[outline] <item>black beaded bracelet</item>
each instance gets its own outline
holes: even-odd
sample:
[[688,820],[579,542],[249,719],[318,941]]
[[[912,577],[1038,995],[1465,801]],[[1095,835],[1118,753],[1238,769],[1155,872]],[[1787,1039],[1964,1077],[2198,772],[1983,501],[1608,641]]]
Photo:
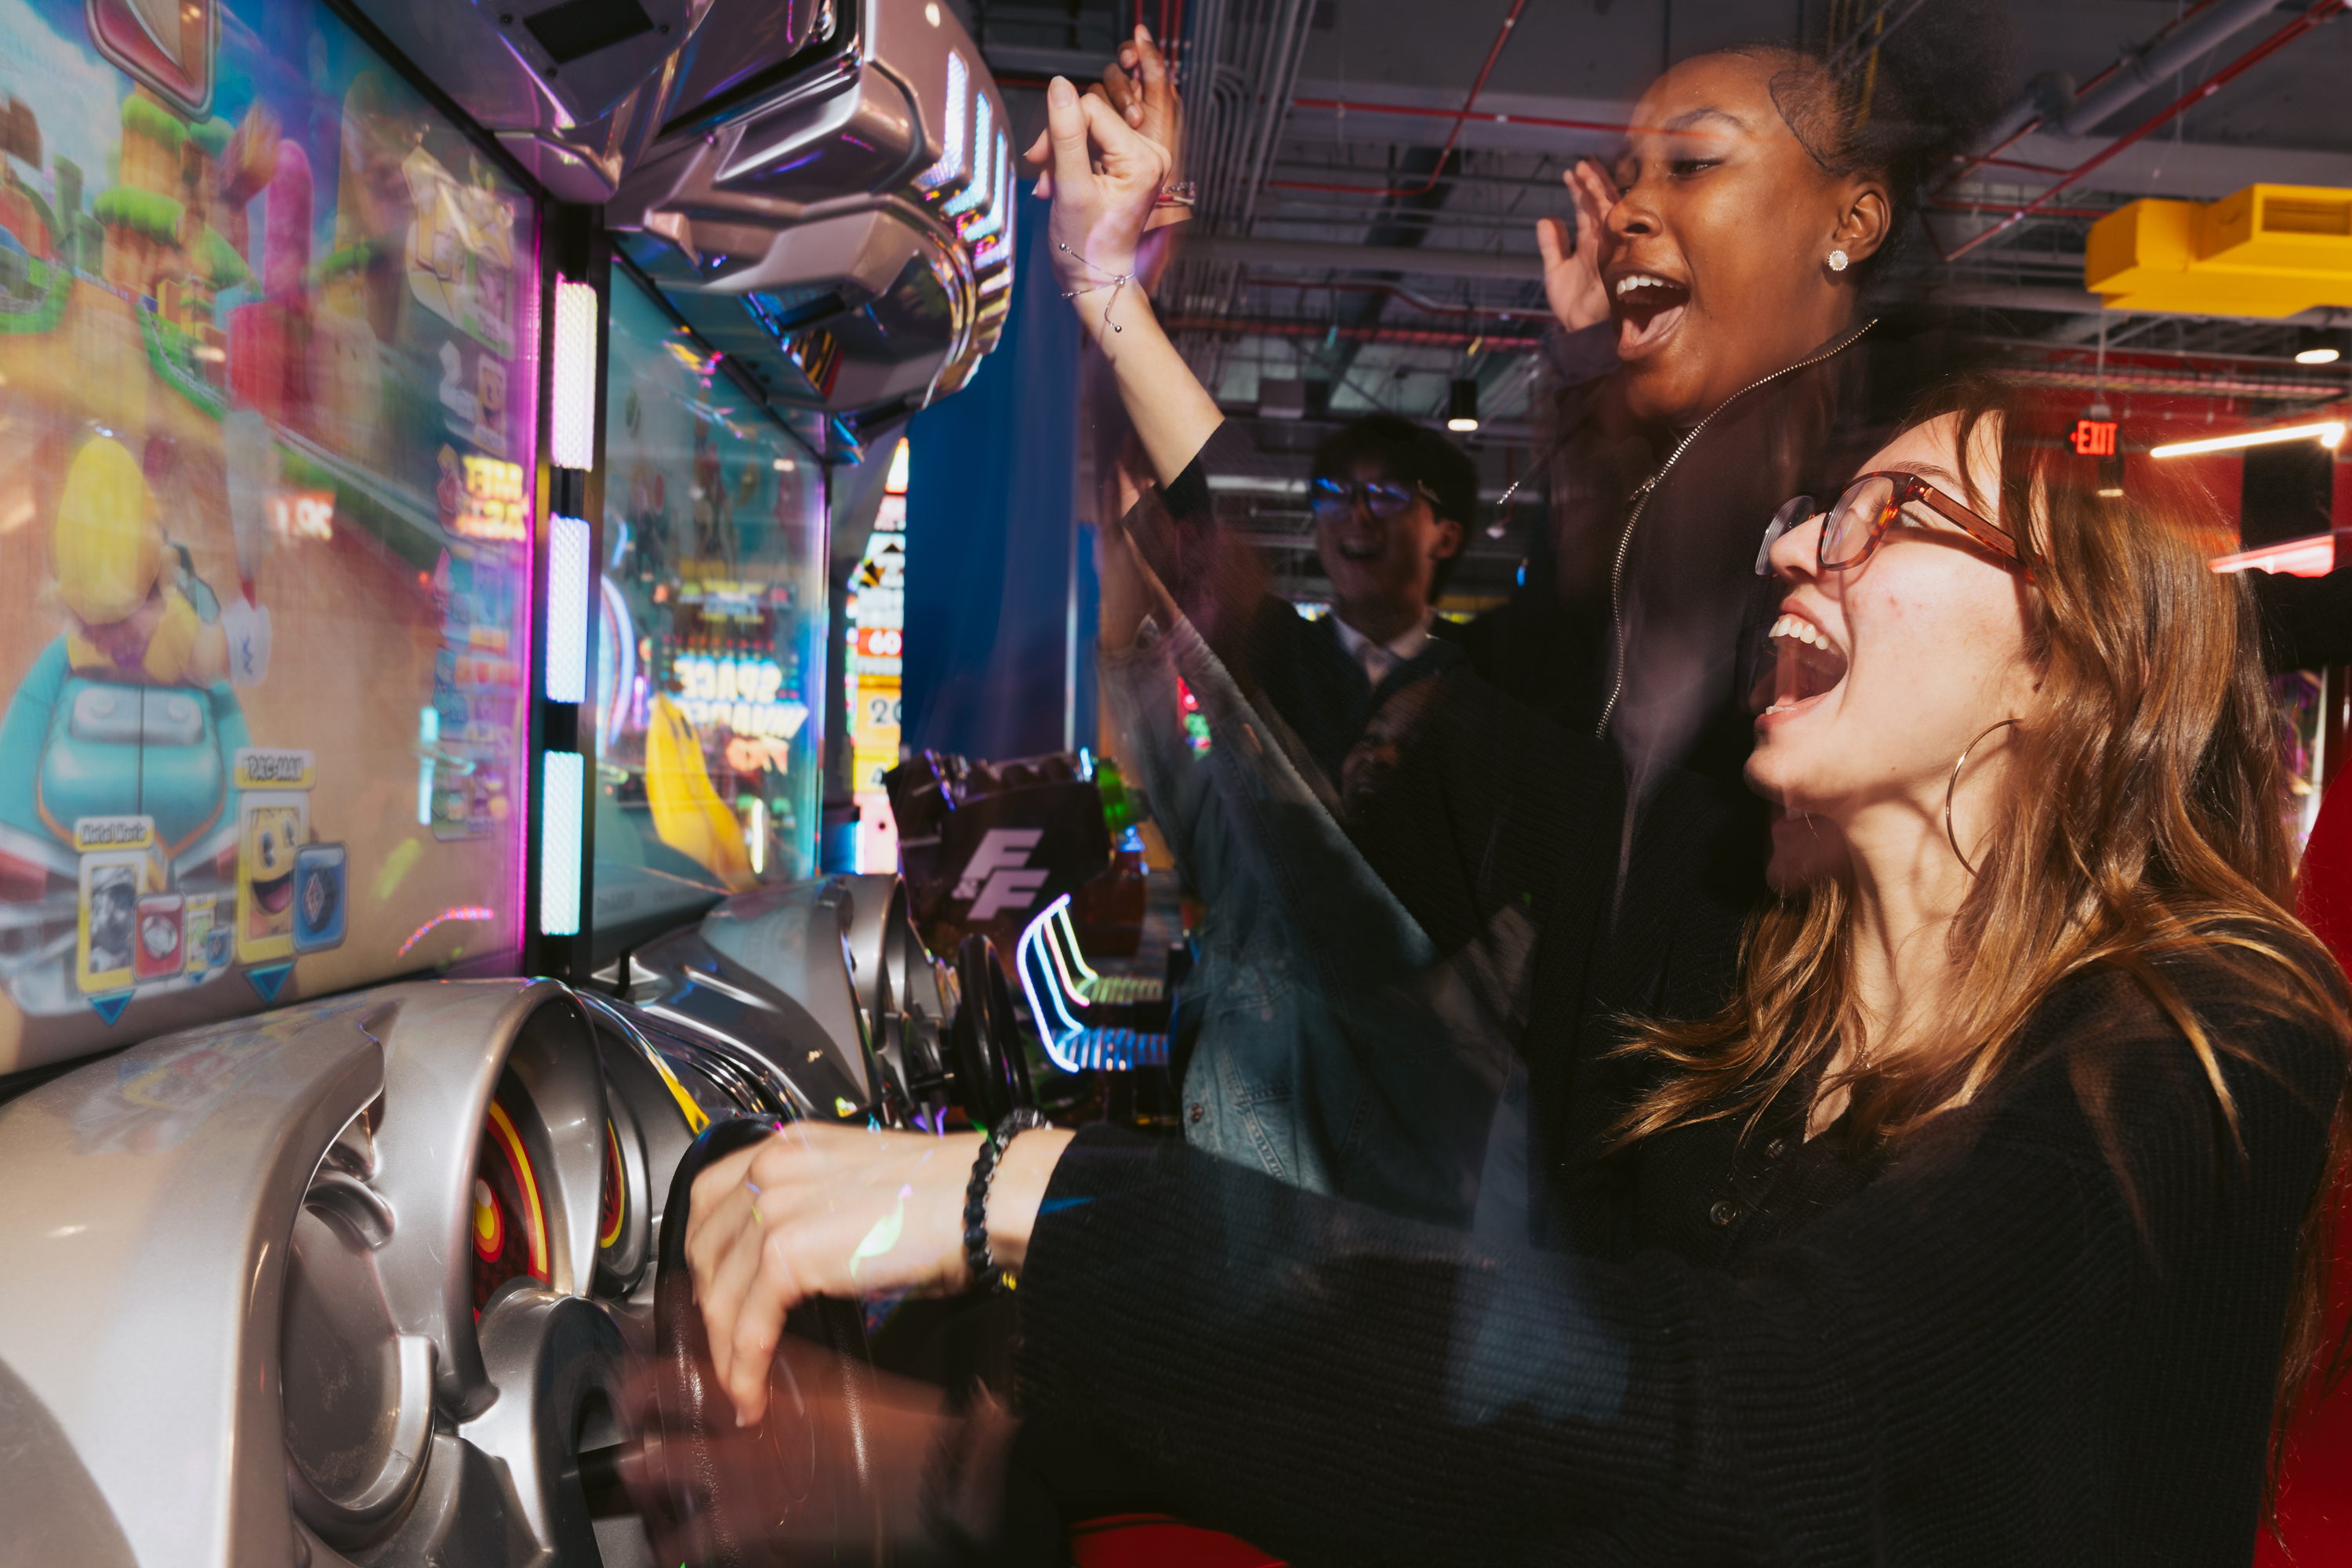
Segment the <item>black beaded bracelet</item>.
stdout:
[[972,1288],[1002,1290],[1009,1288],[1004,1272],[995,1268],[988,1241],[986,1220],[986,1203],[992,1179],[1005,1149],[1020,1131],[1049,1125],[1048,1119],[1035,1110],[1021,1109],[1002,1119],[992,1134],[984,1138],[975,1160],[966,1191],[967,1200],[963,1212],[963,1247]]

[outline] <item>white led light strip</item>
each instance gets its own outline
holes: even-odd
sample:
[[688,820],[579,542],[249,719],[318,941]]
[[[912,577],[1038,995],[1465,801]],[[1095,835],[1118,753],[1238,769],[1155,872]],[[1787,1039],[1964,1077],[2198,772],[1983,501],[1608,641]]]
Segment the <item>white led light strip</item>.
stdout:
[[579,752],[550,751],[544,754],[542,768],[540,886],[540,927],[542,934],[575,936],[580,929],[585,759]]
[[591,530],[585,521],[553,514],[549,519],[548,597],[544,686],[546,700],[557,703],[581,703],[586,700],[592,550]]
[[991,102],[985,95],[978,95],[974,103],[974,178],[967,188],[945,205],[943,211],[951,216],[959,216],[984,205],[992,196],[992,115]]
[[967,68],[959,54],[950,52],[948,63],[948,90],[942,137],[943,152],[938,162],[916,179],[918,186],[926,191],[936,190],[962,175],[965,167]]
[[593,468],[595,432],[595,363],[600,310],[595,289],[587,284],[559,279],[556,285],[550,455],[555,467],[582,470]]

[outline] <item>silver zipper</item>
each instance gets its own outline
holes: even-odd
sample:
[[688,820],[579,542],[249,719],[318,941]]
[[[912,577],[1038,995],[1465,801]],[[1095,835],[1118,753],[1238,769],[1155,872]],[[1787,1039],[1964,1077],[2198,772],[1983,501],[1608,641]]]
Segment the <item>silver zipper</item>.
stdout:
[[1768,384],[1833,358],[1877,324],[1875,317],[1834,345],[1812,356],[1766,375],[1740,389],[1701,419],[1677,444],[1656,472],[1635,489],[1633,505],[1616,551],[1612,572],[1612,616],[1616,646],[1616,664],[1612,689],[1595,731],[1596,738],[1604,738],[1624,685],[1626,642],[1622,612],[1622,584],[1624,567],[1633,532],[1652,494],[1678,459],[1725,407]]

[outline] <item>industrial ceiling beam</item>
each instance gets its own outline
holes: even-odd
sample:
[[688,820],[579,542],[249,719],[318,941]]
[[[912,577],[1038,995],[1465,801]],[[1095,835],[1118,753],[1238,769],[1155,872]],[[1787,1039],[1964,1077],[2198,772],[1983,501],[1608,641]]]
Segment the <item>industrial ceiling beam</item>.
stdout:
[[1320,271],[1371,271],[1465,278],[1486,278],[1533,282],[1541,280],[1541,262],[1538,256],[1400,247],[1367,247],[1333,243],[1200,235],[1184,238],[1181,254],[1188,258]]

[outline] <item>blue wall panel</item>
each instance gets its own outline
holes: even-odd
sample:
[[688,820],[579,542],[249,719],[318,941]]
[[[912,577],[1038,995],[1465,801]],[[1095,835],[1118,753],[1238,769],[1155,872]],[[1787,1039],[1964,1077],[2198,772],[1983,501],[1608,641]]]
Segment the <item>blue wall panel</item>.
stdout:
[[[1016,297],[1003,341],[966,387],[916,416],[911,426],[907,538],[904,741],[908,746],[993,758],[1031,755],[1064,746],[1074,587],[1078,582],[1076,468],[1081,329],[1047,267],[1046,205],[1024,193],[1020,202]],[[1093,716],[1088,704],[1078,714],[1077,739],[1090,740]]]

